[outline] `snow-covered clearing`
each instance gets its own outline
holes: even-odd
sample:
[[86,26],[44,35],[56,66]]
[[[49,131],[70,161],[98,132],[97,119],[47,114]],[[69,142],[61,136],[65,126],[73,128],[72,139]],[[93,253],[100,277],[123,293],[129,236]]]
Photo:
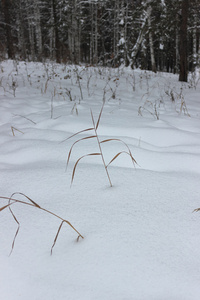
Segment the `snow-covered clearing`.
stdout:
[[[10,300],[54,300],[199,300],[200,294],[200,212],[192,213],[194,209],[200,207],[200,83],[196,84],[192,77],[189,84],[179,84],[177,75],[147,72],[138,70],[66,66],[53,64],[28,63],[7,61],[0,64],[0,185],[1,189],[0,196],[9,197],[15,192],[24,193],[42,207],[69,221],[85,237],[77,242],[77,233],[68,225],[63,223],[51,257],[50,250],[61,221],[46,212],[26,205],[13,204],[12,209],[20,224],[20,228],[12,255],[9,256],[17,225],[8,208],[0,211],[0,283],[1,299]],[[66,141],[66,139],[77,132],[92,127],[91,109],[96,123],[104,98],[105,104],[98,129],[99,139],[120,139],[127,144],[138,164],[134,168],[130,156],[124,153],[118,156],[108,168],[113,187],[111,188],[100,156],[87,156],[79,161],[72,186],[70,187],[73,168],[76,161],[83,155],[99,152],[97,140],[93,138],[81,141],[74,145],[67,170],[66,166],[67,158],[70,148],[77,139],[92,135],[92,131],[86,131]],[[118,153],[127,150],[126,146],[117,140],[101,144],[106,164]],[[22,195],[14,195],[15,199],[27,201]],[[6,200],[0,199],[0,207],[8,204]]]

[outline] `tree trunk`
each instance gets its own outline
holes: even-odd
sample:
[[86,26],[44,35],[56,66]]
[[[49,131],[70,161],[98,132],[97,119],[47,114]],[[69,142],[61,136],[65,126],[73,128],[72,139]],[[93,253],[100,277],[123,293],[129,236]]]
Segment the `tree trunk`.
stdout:
[[59,63],[61,62],[60,50],[60,46],[58,32],[58,23],[57,18],[56,5],[56,1],[54,0],[52,0],[52,4],[53,18],[54,23],[53,25],[55,37],[55,50],[56,58],[56,62]]
[[187,30],[188,16],[189,4],[189,0],[182,0],[181,14],[180,33],[180,66],[179,81],[187,82],[188,72],[188,68],[187,49]]
[[11,28],[11,18],[10,14],[11,2],[10,0],[2,0],[2,6],[4,15],[5,25],[6,36],[7,44],[7,48],[8,58],[14,59],[14,49],[12,33]]
[[[176,59],[175,64],[175,73],[178,73],[179,67],[179,37],[178,28],[178,24],[176,24],[176,30],[175,45],[175,54],[176,56],[175,61]],[[177,20],[177,15],[176,18]]]
[[42,36],[40,17],[40,11],[38,3],[38,0],[34,0],[34,11],[36,26],[36,41],[38,53],[38,57],[40,61],[42,58],[42,53],[43,49],[42,44]]
[[148,22],[149,38],[150,49],[151,61],[152,71],[156,73],[156,68],[155,57],[154,53],[153,38],[152,34],[151,21],[151,6],[149,5],[147,12],[148,17],[146,18],[148,18]]
[[192,35],[193,35],[193,49],[192,58],[193,56],[192,65],[192,71],[196,71],[195,70],[197,66],[198,60],[197,45],[197,16],[198,15],[194,14],[194,23]]
[[18,48],[20,51],[20,55],[21,59],[25,60],[26,58],[26,49],[27,51],[26,45],[24,27],[24,23],[23,16],[22,11],[23,13],[21,0],[19,0],[18,3],[18,9],[16,15],[17,15],[18,31],[17,30],[18,36]]
[[32,5],[31,0],[28,0],[26,3],[26,11],[28,26],[27,31],[28,29],[28,39],[30,47],[29,50],[30,50],[29,55],[29,59],[32,61],[36,60],[35,59],[35,48],[34,35],[33,16],[32,12],[33,8]]
[[115,1],[114,18],[114,35],[113,52],[113,66],[116,66],[118,62],[119,51],[118,47],[119,37],[119,19],[120,11],[119,0],[117,0]]
[[94,63],[97,64],[98,62],[98,5],[99,4],[95,3],[95,40],[94,55]]
[[80,8],[79,4],[77,0],[73,0],[71,4],[70,19],[68,31],[68,41],[70,53],[70,55],[72,63],[78,64],[80,61],[80,33],[79,14],[79,8]]
[[91,25],[90,40],[90,64],[93,65],[94,61],[94,22],[93,18],[94,14],[93,0],[90,4],[91,20]]
[[145,15],[145,17],[142,21],[142,25],[141,23],[139,34],[135,44],[132,50],[131,56],[132,58],[132,63],[131,67],[134,68],[134,64],[136,60],[136,57],[138,53],[143,40],[146,28],[145,29],[147,17]]

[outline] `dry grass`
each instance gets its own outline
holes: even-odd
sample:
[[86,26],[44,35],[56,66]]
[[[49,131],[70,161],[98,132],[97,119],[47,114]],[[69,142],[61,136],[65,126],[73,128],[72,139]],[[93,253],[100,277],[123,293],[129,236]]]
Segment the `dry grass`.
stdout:
[[36,122],[35,122],[29,118],[26,117],[18,114],[14,114],[14,116],[19,117],[25,118],[27,120],[36,125]]
[[[133,163],[133,165],[137,164],[137,163],[132,154],[130,149],[126,143],[119,139],[113,138],[111,138],[100,141],[97,131],[97,130],[99,126],[104,106],[105,102],[104,100],[97,121],[95,125],[94,117],[92,111],[91,112],[91,116],[93,125],[94,126],[80,131],[74,134],[68,138],[63,141],[65,141],[81,133],[87,132],[89,131],[93,131],[93,134],[90,136],[84,137],[77,140],[73,143],[69,151],[67,161],[67,166],[68,166],[73,148],[75,145],[81,141],[95,138],[97,141],[99,149],[99,152],[95,153],[90,153],[82,156],[76,161],[72,171],[71,184],[72,184],[74,179],[75,173],[77,166],[81,159],[82,159],[88,156],[101,156],[102,162],[108,178],[110,186],[112,187],[112,184],[108,170],[108,166],[118,157],[122,154],[124,153],[130,156],[131,159]],[[119,152],[111,159],[109,163],[106,164],[101,146],[102,143],[112,142],[110,141],[115,141],[120,142],[124,144],[128,150],[129,151],[123,151]]]
[[25,133],[16,128],[12,126],[11,125],[11,130],[14,137],[15,135],[15,131],[17,131],[23,134]]
[[[70,222],[66,220],[54,213],[42,207],[30,198],[24,194],[23,193],[15,192],[17,193],[13,193],[10,198],[6,197],[0,196],[0,199],[8,200],[8,204],[7,204],[4,206],[0,207],[0,212],[7,208],[9,209],[11,214],[13,218],[17,224],[17,229],[13,239],[12,245],[10,253],[11,256],[12,251],[13,251],[16,239],[19,232],[20,227],[20,223],[18,220],[11,207],[12,206],[17,203],[20,204],[31,206],[39,209],[47,213],[52,215],[57,218],[61,220],[61,223],[57,231],[53,244],[51,248],[51,255],[55,245],[62,226],[65,222],[66,223],[78,234],[77,241],[78,241],[80,237],[83,238],[84,238],[79,232]],[[16,195],[25,197],[26,201],[23,201],[18,199],[12,198],[16,196]]]
[[154,103],[147,99],[143,105],[144,106],[140,106],[138,110],[138,115],[143,116],[143,111],[145,111],[152,115],[152,116],[158,120],[159,120],[159,111],[160,101],[157,101],[157,99]]

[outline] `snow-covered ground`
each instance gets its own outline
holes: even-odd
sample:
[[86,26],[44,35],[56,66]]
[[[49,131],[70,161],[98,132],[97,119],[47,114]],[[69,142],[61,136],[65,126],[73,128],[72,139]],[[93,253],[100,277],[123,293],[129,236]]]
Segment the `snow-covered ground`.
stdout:
[[[0,211],[0,283],[1,299],[10,300],[163,300],[199,300],[200,294],[200,212],[192,213],[194,209],[200,206],[200,85],[197,81],[198,77],[190,79],[189,84],[179,84],[177,75],[160,73],[156,74],[139,70],[66,66],[62,65],[6,61],[0,63],[0,197],[10,197],[15,191],[25,194],[42,207],[69,221],[85,237],[77,242],[77,233],[67,224],[63,224],[59,234],[51,256],[50,251],[61,221],[57,218],[35,207],[19,204],[12,204],[12,210],[20,225],[13,252],[9,255],[17,225],[8,208]],[[73,143],[79,139],[94,134],[92,130],[83,132],[68,139],[72,134],[92,127],[91,109],[96,123],[104,100],[105,104],[97,132],[100,140],[112,138],[121,140],[127,144],[138,164],[133,166],[130,156],[124,153],[118,156],[108,168],[113,187],[111,188],[100,156],[87,156],[81,159],[77,166],[72,187],[71,180],[74,165],[79,158],[87,154],[99,152],[96,138],[85,139],[74,145],[67,170],[66,165],[69,151]],[[101,144],[106,164],[120,151],[127,151],[126,145],[119,141],[111,141]],[[16,194],[13,198],[28,201],[23,195]],[[8,203],[5,199],[0,199],[0,208]]]

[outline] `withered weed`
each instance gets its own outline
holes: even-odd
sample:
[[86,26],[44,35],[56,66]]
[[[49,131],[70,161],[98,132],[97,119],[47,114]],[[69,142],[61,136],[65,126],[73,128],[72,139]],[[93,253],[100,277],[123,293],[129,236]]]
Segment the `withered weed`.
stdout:
[[[137,163],[132,154],[130,149],[126,143],[120,139],[115,138],[111,138],[103,140],[100,140],[99,136],[97,132],[100,122],[103,110],[105,104],[105,100],[104,100],[96,124],[95,122],[92,110],[91,111],[91,117],[93,126],[89,128],[77,132],[71,136],[64,140],[65,141],[79,134],[86,132],[93,131],[93,134],[89,136],[81,138],[75,141],[72,145],[69,151],[67,161],[67,168],[69,163],[72,151],[74,146],[81,141],[91,139],[96,139],[98,144],[99,152],[97,152],[86,154],[78,158],[78,159],[75,163],[73,168],[71,180],[71,184],[72,184],[74,179],[75,173],[77,166],[81,159],[82,159],[88,156],[100,156],[107,175],[110,186],[112,187],[112,184],[110,176],[108,170],[108,166],[118,157],[123,153],[129,155],[134,166]],[[106,164],[101,145],[108,142],[113,142],[111,141],[115,141],[123,143],[126,147],[127,151],[121,151],[119,152]]]
[[[0,199],[8,200],[8,203],[0,208],[0,212],[7,208],[9,209],[11,214],[13,218],[17,224],[17,229],[13,239],[12,245],[10,253],[10,256],[14,248],[16,239],[19,232],[20,227],[20,223],[13,211],[14,210],[10,207],[13,206],[15,204],[21,204],[31,206],[39,209],[61,220],[61,223],[57,231],[53,244],[51,248],[51,254],[52,256],[52,252],[57,240],[59,234],[63,224],[65,223],[67,224],[78,234],[77,241],[81,238],[83,239],[84,238],[79,232],[70,222],[66,220],[54,213],[44,208],[43,208],[29,197],[28,196],[24,194],[19,192],[16,192],[12,194],[11,197],[6,197],[0,196]],[[16,196],[16,195],[25,197],[27,199],[24,201],[18,199],[12,198]]]

